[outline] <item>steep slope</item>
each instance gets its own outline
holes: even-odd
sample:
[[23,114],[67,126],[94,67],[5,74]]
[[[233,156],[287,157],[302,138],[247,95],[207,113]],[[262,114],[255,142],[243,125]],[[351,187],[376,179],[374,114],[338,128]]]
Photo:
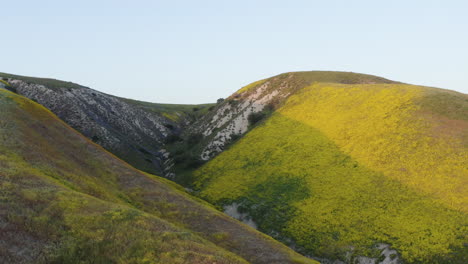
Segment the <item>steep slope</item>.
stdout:
[[[169,170],[172,164],[168,158],[170,154],[163,148],[167,138],[171,138],[180,134],[183,127],[192,121],[205,110],[208,109],[209,105],[196,106],[152,104],[108,95],[70,82],[65,82],[52,79],[36,78],[0,73],[0,77],[5,78],[12,86],[12,91],[36,101],[49,109],[68,124],[92,140],[139,169],[152,173],[156,173],[171,178]],[[201,111],[192,111],[199,108]]]
[[171,171],[176,173],[175,181],[185,184],[190,184],[190,175],[192,171],[221,152],[227,147],[247,132],[252,124],[270,115],[272,111],[282,105],[286,99],[297,91],[315,82],[333,82],[349,84],[364,83],[395,83],[395,82],[376,76],[346,72],[313,71],[315,72],[294,72],[282,74],[247,85],[229,97],[225,100],[219,100],[216,106],[212,106],[213,109],[198,119],[183,132],[186,142],[176,142],[166,147],[172,151],[175,164]]
[[[304,253],[331,259],[340,259],[349,263],[370,261],[361,256],[373,257],[377,263],[396,263],[400,257],[407,263],[467,263],[468,201],[468,96],[451,91],[375,80],[363,80],[360,75],[354,75],[355,82],[326,78],[304,86],[298,85],[294,73],[274,77],[240,90],[232,98],[239,98],[237,104],[252,107],[252,96],[262,93],[272,84],[271,91],[263,97],[274,96],[263,102],[282,101],[280,107],[243,137],[194,173],[192,184],[201,197],[223,209],[237,208],[243,219],[253,220],[260,230],[281,240]],[[224,105],[226,119],[218,122],[226,124],[234,124],[231,117],[251,110],[240,112]],[[208,122],[206,133],[212,135],[212,127],[224,129],[215,122]],[[244,120],[242,132],[247,130]],[[283,93],[287,86],[290,92]],[[262,99],[253,100],[262,103]]]
[[201,201],[190,197],[179,187],[164,179],[138,171],[79,134],[39,104],[4,89],[0,89],[0,263],[99,263],[296,263],[314,263],[270,238],[217,211]]
[[281,74],[277,76],[255,82],[241,89],[218,106],[216,110],[200,119],[193,127],[193,130],[201,133],[208,138],[201,154],[202,159],[207,160],[211,158],[222,151],[224,147],[231,139],[235,135],[243,135],[248,129],[249,121],[248,119],[249,115],[265,111],[269,111],[283,103],[287,98],[298,90],[315,82],[332,82],[349,84],[364,83],[395,83],[392,81],[378,77],[369,75],[343,72],[318,72],[296,72]]

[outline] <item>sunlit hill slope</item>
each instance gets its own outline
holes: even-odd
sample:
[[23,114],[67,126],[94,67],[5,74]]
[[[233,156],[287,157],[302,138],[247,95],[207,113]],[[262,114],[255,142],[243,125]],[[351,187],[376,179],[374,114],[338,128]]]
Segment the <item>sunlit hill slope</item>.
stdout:
[[[313,81],[294,90],[273,106],[273,111],[267,113],[255,124],[251,122],[248,133],[192,174],[192,184],[201,197],[221,208],[228,205],[237,205],[240,212],[249,214],[260,230],[277,238],[307,254],[350,262],[359,256],[379,256],[378,244],[384,243],[397,250],[399,256],[407,263],[467,263],[468,185],[468,95],[440,89],[391,82],[369,81],[345,82],[341,81],[348,73],[336,74],[329,78]],[[297,73],[288,73],[258,82],[238,91],[231,98],[241,100],[266,89],[281,90],[284,85],[271,86],[280,79],[295,80]],[[313,76],[321,73],[299,73]]]

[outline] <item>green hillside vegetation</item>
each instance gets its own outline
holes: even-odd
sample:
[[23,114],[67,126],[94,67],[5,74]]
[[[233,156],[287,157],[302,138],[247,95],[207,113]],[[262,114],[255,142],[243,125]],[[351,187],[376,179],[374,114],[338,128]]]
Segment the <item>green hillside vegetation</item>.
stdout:
[[304,71],[302,72],[291,72],[285,73],[266,79],[256,81],[245,86],[238,90],[235,94],[241,94],[255,90],[254,88],[258,87],[268,81],[273,82],[288,80],[288,84],[294,89],[301,88],[316,82],[329,83],[356,84],[373,84],[380,83],[385,84],[399,83],[381,77],[370,75],[351,72],[327,71]]
[[196,105],[186,104],[166,104],[145,102],[131,99],[121,98],[128,103],[138,106],[145,109],[145,110],[161,114],[175,122],[180,121],[181,118],[186,117],[193,119],[197,119],[205,114],[210,111],[215,104],[200,104]]
[[71,88],[69,89],[84,87],[80,85],[72,82],[68,82],[49,78],[44,78],[30,77],[24,76],[5,73],[0,73],[0,77],[6,78],[10,78],[20,80],[22,80],[28,83],[32,83],[46,86],[50,88],[56,90],[56,89]]
[[310,84],[315,82],[328,83],[354,84],[375,84],[379,83],[384,84],[394,84],[399,82],[397,82],[380,77],[366,74],[350,72],[328,71],[304,71],[302,72],[298,72],[286,73],[297,76],[305,81]]
[[258,225],[260,230],[294,245],[302,252],[324,257],[346,259],[347,252],[352,251],[354,255],[378,256],[375,245],[382,242],[389,244],[399,252],[407,263],[467,263],[468,223],[468,146],[467,142],[468,132],[468,95],[438,89],[401,84],[377,77],[340,73],[313,73],[292,73],[300,76],[308,86],[297,90],[270,118],[262,122],[231,147],[195,172],[193,184],[201,197],[220,207],[234,202],[240,205],[240,210],[249,214]]
[[[197,129],[197,125],[211,121],[214,116],[217,115],[217,109],[222,107],[227,104],[234,106],[247,98],[251,93],[255,93],[257,88],[262,86],[266,93],[271,92],[278,87],[283,87],[282,94],[293,94],[297,91],[313,83],[327,81],[342,83],[397,83],[383,78],[370,75],[347,72],[315,71],[313,72],[293,72],[280,74],[276,76],[254,82],[243,87],[225,100],[221,100],[215,105],[209,107],[208,110],[198,117],[196,123],[182,135],[183,140],[173,140],[166,147],[170,152],[174,154],[175,164],[173,171],[176,175],[175,181],[183,185],[191,186],[193,171],[205,163],[200,156],[206,145],[215,137],[217,133],[226,127],[228,123],[220,127],[215,129],[211,135],[204,137],[201,133],[193,132],[193,128]],[[251,114],[248,118],[252,129],[253,124],[269,117],[274,109],[281,106],[287,96],[277,96],[263,111],[255,114]],[[228,146],[234,144],[242,135],[233,135]]]
[[[207,113],[214,104],[202,104],[198,105],[182,104],[165,104],[145,102],[136,100],[118,97],[121,99],[130,104],[138,106],[148,111],[164,115],[166,117],[174,121],[178,121],[182,117],[197,118]],[[10,78],[24,81],[28,83],[32,83],[42,85],[54,90],[81,88],[85,87],[72,82],[61,81],[56,79],[31,77],[24,76],[5,73],[0,73],[0,78]]]
[[267,80],[260,80],[258,81],[257,81],[243,87],[236,92],[239,93],[243,93],[249,91],[258,86],[259,86],[265,82]]
[[10,86],[10,85],[7,81],[3,80],[0,79],[0,82],[4,84],[6,86]]
[[0,88],[4,88],[10,91],[15,92],[17,91],[15,89],[11,87],[11,84],[1,78],[0,79]]
[[179,186],[161,178],[140,172],[115,157],[76,132],[43,107],[27,99],[0,88],[0,262],[11,263],[22,261],[33,263],[235,263],[314,263],[268,237],[226,216],[200,200],[192,198]]

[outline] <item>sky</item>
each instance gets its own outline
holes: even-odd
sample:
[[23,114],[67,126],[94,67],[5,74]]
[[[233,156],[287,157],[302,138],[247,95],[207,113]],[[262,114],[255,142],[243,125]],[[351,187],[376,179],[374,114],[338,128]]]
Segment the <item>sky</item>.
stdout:
[[1,49],[0,71],[27,76],[54,78],[78,83],[109,94],[151,102],[192,104],[212,102],[225,97],[253,81],[292,71],[326,70],[347,71],[371,74],[402,82],[444,88],[468,93],[468,0],[411,0],[354,0],[301,0],[265,0],[208,1],[82,0],[78,1],[54,0],[0,1]]

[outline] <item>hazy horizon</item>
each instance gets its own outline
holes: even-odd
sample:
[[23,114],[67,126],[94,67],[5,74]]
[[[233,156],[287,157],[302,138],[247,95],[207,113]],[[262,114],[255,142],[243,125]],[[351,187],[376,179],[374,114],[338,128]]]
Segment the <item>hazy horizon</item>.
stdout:
[[317,70],[355,72],[375,75],[401,82],[442,88],[468,93],[468,35],[465,31],[468,27],[468,3],[464,1],[397,1],[386,3],[371,1],[291,1],[286,4],[279,1],[240,1],[225,3],[217,1],[182,1],[167,3],[160,1],[102,1],[98,3],[87,0],[76,3],[57,1],[19,1],[3,4],[3,63],[0,72],[70,81],[113,95],[151,102],[193,104],[214,102],[221,97],[226,97],[248,83],[285,72]]

